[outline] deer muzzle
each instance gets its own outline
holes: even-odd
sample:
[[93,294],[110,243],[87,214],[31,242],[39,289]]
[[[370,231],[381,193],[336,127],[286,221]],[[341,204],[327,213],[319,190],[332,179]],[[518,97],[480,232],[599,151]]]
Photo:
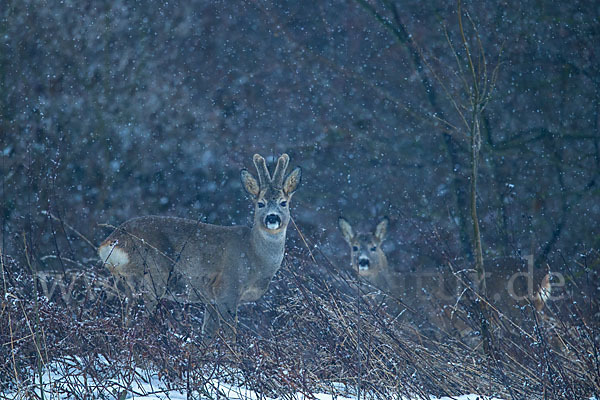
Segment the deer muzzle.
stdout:
[[359,256],[358,262],[359,270],[363,270],[362,271],[370,269],[369,268],[370,260],[366,257],[361,256],[360,258]]
[[270,230],[276,230],[280,227],[282,222],[280,217],[278,215],[274,214],[270,214],[266,216],[265,221],[265,226]]

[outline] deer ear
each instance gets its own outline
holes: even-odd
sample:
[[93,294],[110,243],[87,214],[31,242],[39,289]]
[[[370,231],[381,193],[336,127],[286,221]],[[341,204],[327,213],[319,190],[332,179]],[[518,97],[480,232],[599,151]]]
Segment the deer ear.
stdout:
[[258,197],[260,191],[260,187],[258,181],[245,169],[241,169],[241,180],[245,190],[254,197]]
[[287,196],[291,196],[297,189],[301,181],[301,167],[296,167],[286,178],[283,184],[283,191]]
[[379,242],[383,241],[387,233],[387,229],[389,222],[389,220],[386,216],[384,219],[379,222],[375,230],[375,236]]
[[348,221],[342,217],[341,216],[338,220],[338,222],[339,228],[345,240],[350,244],[352,240],[354,237],[354,233],[352,228]]

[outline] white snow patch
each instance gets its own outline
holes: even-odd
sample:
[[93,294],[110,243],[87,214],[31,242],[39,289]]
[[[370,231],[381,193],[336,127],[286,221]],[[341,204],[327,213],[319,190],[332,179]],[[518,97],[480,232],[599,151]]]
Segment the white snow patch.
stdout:
[[[42,379],[42,390],[40,390],[39,377],[34,392],[41,397],[41,391],[44,391],[44,398],[55,400],[70,399],[74,394],[61,394],[69,389],[78,388],[85,391],[90,389],[91,377],[82,375],[69,361],[62,363],[54,363],[47,367]],[[187,400],[188,396],[184,386],[178,389],[167,389],[164,383],[159,379],[157,374],[148,375],[148,371],[138,369],[135,374],[137,377],[128,387],[126,399],[147,400]],[[221,382],[217,379],[209,379],[203,389],[203,394],[215,398],[234,400],[278,400],[279,398],[266,397],[247,388]],[[94,394],[93,398],[117,398],[127,383],[113,380],[103,384]],[[431,400],[502,400],[473,394],[439,398],[431,397]],[[338,394],[317,393],[313,396],[320,400],[356,400],[355,396],[346,397]],[[26,395],[23,390],[0,393],[1,398],[9,400],[23,399]],[[285,399],[304,400],[308,399],[304,394],[298,393],[293,396],[286,395]],[[345,392],[347,388],[344,384],[329,384],[334,391],[338,387],[341,392]],[[365,393],[361,393],[361,399],[374,399],[379,398]],[[389,400],[411,400],[410,398],[393,396]],[[124,376],[129,375],[124,372]]]

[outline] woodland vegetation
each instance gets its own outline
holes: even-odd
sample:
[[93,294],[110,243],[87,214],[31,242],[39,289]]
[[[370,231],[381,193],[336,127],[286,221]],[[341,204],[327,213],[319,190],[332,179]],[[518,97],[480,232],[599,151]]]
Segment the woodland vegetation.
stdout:
[[[299,1],[203,1],[190,2],[68,1],[52,4],[36,0],[4,0],[0,9],[0,216],[1,220],[0,359],[0,393],[17,390],[32,399],[44,372],[57,362],[68,376],[87,378],[56,383],[57,390],[79,398],[98,392],[117,397],[128,390],[114,383],[144,379],[139,370],[158,372],[165,382],[200,397],[210,377],[240,381],[268,396],[288,397],[343,383],[349,393],[389,399],[390,393],[418,396],[478,393],[505,398],[582,398],[600,395],[599,297],[600,233],[600,3],[593,1],[545,2],[330,0],[311,4]],[[183,319],[173,316],[174,304],[164,303],[153,317],[139,310],[132,325],[123,324],[123,305],[94,249],[114,227],[135,215],[172,215],[220,225],[251,224],[251,205],[239,181],[239,169],[250,168],[253,153],[269,155],[268,163],[285,151],[302,170],[302,186],[294,198],[283,266],[263,299],[240,310],[240,332],[236,343],[218,341],[206,347],[199,336],[202,307],[181,306]],[[336,225],[339,215],[370,231],[384,215],[391,219],[384,247],[392,268],[399,273],[430,268],[483,269],[486,259],[533,256],[534,268],[548,268],[566,278],[543,316],[527,307],[522,320],[507,322],[497,310],[489,308],[482,279],[467,283],[458,305],[478,340],[472,342],[408,313],[400,320],[386,310],[396,298],[359,296],[364,284],[349,267],[349,251]]]

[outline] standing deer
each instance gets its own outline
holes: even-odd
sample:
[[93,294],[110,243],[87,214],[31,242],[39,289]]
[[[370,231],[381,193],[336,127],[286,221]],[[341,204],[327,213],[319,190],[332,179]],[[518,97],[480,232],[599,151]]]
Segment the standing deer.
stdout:
[[258,174],[258,181],[245,169],[241,169],[241,182],[254,203],[254,222],[251,228],[243,226],[218,226],[181,218],[153,216],[130,219],[120,226],[99,246],[98,255],[115,277],[122,279],[130,291],[128,297],[141,295],[148,311],[153,312],[159,300],[164,298],[187,303],[202,303],[206,305],[202,329],[203,337],[207,340],[214,336],[220,327],[227,336],[235,336],[238,306],[242,302],[256,301],[265,293],[272,278],[280,268],[284,254],[286,232],[290,218],[289,203],[301,181],[301,170],[298,166],[285,176],[290,157],[286,154],[279,156],[274,173],[271,177],[264,158],[256,154],[252,158]]
[[[351,249],[351,262],[353,269],[373,286],[417,311],[430,314],[432,322],[445,328],[451,328],[463,333],[468,329],[461,321],[448,321],[456,317],[453,310],[460,297],[465,284],[474,279],[474,273],[454,275],[449,268],[431,269],[412,272],[393,271],[388,265],[387,258],[381,246],[387,232],[388,222],[387,217],[379,222],[374,232],[364,233],[355,233],[351,225],[343,217],[338,222],[341,233]],[[527,263],[524,259],[508,257],[488,260],[485,265],[487,292],[487,297],[492,306],[509,317],[521,319],[524,305],[531,304],[540,312],[551,294],[550,272],[534,270],[532,263]],[[397,313],[399,309],[398,304],[392,304],[391,311]],[[463,275],[463,282],[457,277]]]

